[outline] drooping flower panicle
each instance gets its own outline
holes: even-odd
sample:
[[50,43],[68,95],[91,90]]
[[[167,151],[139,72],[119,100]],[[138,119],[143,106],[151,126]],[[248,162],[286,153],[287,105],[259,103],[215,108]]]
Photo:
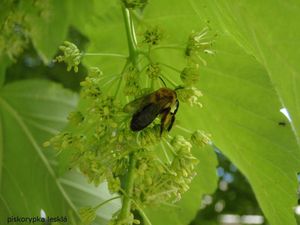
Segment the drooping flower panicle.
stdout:
[[[81,85],[81,104],[77,111],[70,113],[69,118],[70,124],[67,130],[57,135],[47,142],[45,146],[51,145],[60,152],[68,152],[70,167],[78,167],[83,174],[87,177],[89,182],[97,185],[106,180],[108,188],[111,193],[122,193],[124,197],[128,197],[124,190],[124,183],[129,173],[133,172],[133,178],[132,192],[130,192],[131,204],[131,211],[140,207],[167,202],[173,203],[181,199],[182,194],[187,191],[192,180],[196,174],[196,166],[198,161],[192,154],[193,145],[201,147],[211,142],[208,135],[201,131],[194,132],[189,140],[183,136],[179,135],[172,137],[167,132],[161,133],[161,112],[155,114],[156,118],[145,128],[138,132],[134,132],[130,128],[131,115],[127,116],[129,112],[133,114],[144,109],[143,103],[139,106],[131,105],[124,108],[124,99],[144,99],[139,98],[153,92],[153,88],[160,83],[156,80],[166,76],[161,69],[161,64],[152,60],[150,54],[151,46],[158,45],[162,37],[161,30],[155,27],[145,31],[143,42],[149,45],[148,52],[143,54],[148,61],[144,66],[144,72],[136,62],[127,63],[120,77],[125,82],[120,82],[118,86],[121,90],[124,97],[119,99],[116,94],[108,93],[103,88],[103,75],[100,69],[96,67],[90,68],[89,73]],[[200,79],[199,63],[188,60],[187,64],[177,78],[184,84],[175,89],[178,100],[191,106],[201,106],[199,99],[203,94],[194,86]],[[77,72],[82,55],[76,45],[66,41],[60,48],[65,55],[55,58],[60,62],[66,62],[69,71],[72,67]],[[206,33],[194,33],[189,39],[186,53],[189,57],[206,48],[202,42]],[[135,219],[131,212],[120,218],[121,213],[117,212],[110,222],[111,225],[125,225],[140,224],[139,220]],[[95,219],[95,208],[83,208],[80,212],[83,223],[87,224]],[[136,3],[141,1],[124,1],[125,7],[137,7]],[[132,155],[134,155],[135,163],[133,168],[129,167]],[[166,157],[162,158],[158,151],[163,151]],[[151,110],[147,116],[153,117]]]

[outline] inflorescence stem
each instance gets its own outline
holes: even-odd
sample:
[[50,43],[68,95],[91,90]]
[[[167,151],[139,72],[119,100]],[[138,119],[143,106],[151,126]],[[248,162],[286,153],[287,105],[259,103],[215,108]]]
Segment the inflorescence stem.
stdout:
[[134,25],[131,17],[130,10],[126,8],[124,7],[126,6],[122,6],[123,18],[124,18],[125,26],[127,37],[129,52],[129,57],[130,59],[133,63],[135,66],[137,63],[138,55],[137,42],[135,33],[134,29]]
[[136,160],[134,156],[134,152],[129,155],[129,164],[128,173],[126,178],[125,187],[125,191],[126,195],[123,195],[123,199],[122,206],[119,217],[121,219],[119,220],[125,219],[130,215],[131,205],[132,200],[131,200],[134,184],[134,169],[136,164]]
[[116,53],[84,53],[81,55],[86,56],[103,56],[112,57],[127,58],[128,56]]
[[[132,200],[131,201],[134,185],[134,173],[136,164],[136,160],[134,155],[135,153],[134,152],[129,155],[129,165],[127,174],[124,186],[125,192],[126,193],[123,197],[122,207],[119,215],[119,219],[122,220],[126,220],[130,215]],[[129,53],[129,57],[128,59],[132,62],[134,66],[138,66],[138,53],[136,36],[135,34],[133,21],[131,17],[130,10],[122,6],[122,10],[124,19],[126,32],[127,36]]]

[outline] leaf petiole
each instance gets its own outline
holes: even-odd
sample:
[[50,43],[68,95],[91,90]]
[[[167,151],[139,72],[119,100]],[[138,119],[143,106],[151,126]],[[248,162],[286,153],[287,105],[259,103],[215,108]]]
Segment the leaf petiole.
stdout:
[[121,198],[121,196],[118,196],[111,198],[102,202],[93,208],[96,210],[100,208],[102,206],[110,202],[110,201],[114,201],[113,200]]
[[113,57],[126,58],[124,59],[128,58],[128,56],[116,53],[83,53],[82,56],[102,56]]

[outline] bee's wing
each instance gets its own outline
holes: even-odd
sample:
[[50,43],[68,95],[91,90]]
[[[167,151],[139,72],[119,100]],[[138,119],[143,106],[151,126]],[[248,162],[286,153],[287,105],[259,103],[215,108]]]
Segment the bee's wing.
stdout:
[[148,96],[143,96],[134,100],[130,102],[124,106],[123,111],[127,113],[133,113],[137,111],[138,109],[143,108],[148,104],[149,104],[149,101],[150,95],[146,95]]
[[132,118],[130,126],[131,130],[136,131],[142,130],[143,129],[149,125],[161,112],[162,111],[162,107],[160,104],[150,103],[147,105],[141,110],[135,113]]

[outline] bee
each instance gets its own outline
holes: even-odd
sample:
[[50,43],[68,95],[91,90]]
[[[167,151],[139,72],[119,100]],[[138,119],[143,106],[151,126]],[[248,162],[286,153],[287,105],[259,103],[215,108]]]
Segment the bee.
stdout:
[[179,103],[176,92],[174,90],[167,88],[161,88],[145,96],[136,99],[124,106],[124,112],[133,112],[133,115],[131,119],[130,126],[131,131],[138,131],[142,130],[152,123],[156,117],[161,116],[160,133],[161,136],[164,130],[170,131],[172,127],[175,120],[175,116],[179,107]]

